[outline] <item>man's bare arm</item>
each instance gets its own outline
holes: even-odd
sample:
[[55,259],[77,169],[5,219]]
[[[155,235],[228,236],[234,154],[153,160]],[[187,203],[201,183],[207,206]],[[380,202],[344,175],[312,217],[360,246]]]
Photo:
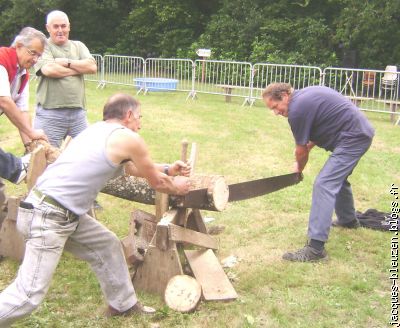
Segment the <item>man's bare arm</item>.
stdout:
[[110,160],[118,164],[128,159],[132,162],[125,165],[125,173],[145,178],[153,189],[164,193],[180,195],[187,193],[189,190],[190,185],[189,181],[186,177],[178,176],[173,179],[169,176],[161,172],[160,167],[155,164],[151,159],[146,145],[143,139],[135,133],[124,129],[114,131],[107,141],[107,154]]
[[309,151],[308,145],[296,145],[295,152],[295,161],[296,159],[295,166],[295,172],[301,173],[306,165],[308,161]]
[[49,62],[45,64],[41,67],[41,74],[47,77],[56,78],[61,78],[69,76],[79,75],[84,74],[92,74],[97,72],[97,66],[95,60],[91,59],[71,60],[66,59],[68,58],[56,58],[53,62]]
[[4,96],[0,98],[0,107],[11,122],[17,127],[19,131],[26,135],[33,140],[40,139],[48,140],[45,134],[40,130],[36,130],[32,129],[30,125],[27,121],[24,115],[18,108],[15,103],[10,97]]

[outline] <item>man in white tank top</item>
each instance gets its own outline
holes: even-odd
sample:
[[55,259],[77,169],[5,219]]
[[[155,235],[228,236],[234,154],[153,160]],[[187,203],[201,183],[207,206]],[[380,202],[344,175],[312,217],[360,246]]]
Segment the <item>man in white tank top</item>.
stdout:
[[110,179],[122,173],[144,177],[155,190],[170,194],[183,195],[189,191],[190,181],[183,175],[189,175],[191,168],[181,161],[177,161],[169,166],[153,163],[143,139],[136,133],[140,128],[140,104],[130,96],[125,94],[116,94],[109,99],[104,108],[103,115],[104,121],[92,125],[74,138],[57,160],[47,168],[25,200],[20,204],[17,226],[26,241],[25,255],[15,281],[0,294],[0,327],[8,327],[15,321],[28,315],[38,307],[43,300],[48,289],[53,275],[64,249],[70,252],[80,259],[87,261],[96,275],[108,305],[106,312],[107,316],[141,313],[150,314],[156,311],[152,308],[142,305],[138,302],[125,259],[121,243],[117,236],[92,217],[86,214],[98,193]]

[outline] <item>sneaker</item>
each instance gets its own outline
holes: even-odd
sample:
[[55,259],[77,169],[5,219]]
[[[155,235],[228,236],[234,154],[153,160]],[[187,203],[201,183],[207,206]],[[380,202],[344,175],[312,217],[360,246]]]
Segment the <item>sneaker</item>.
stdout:
[[15,184],[19,184],[26,178],[29,164],[30,162],[31,155],[30,153],[26,155],[25,155],[20,158],[21,160],[21,171],[18,178],[15,183]]
[[297,251],[293,252],[289,252],[285,253],[282,257],[283,259],[288,261],[307,262],[314,262],[322,260],[327,259],[327,254],[324,248],[320,251],[314,248],[309,245],[305,245],[303,248]]
[[332,226],[337,227],[341,227],[351,229],[356,229],[360,227],[361,226],[359,220],[357,219],[355,219],[349,222],[340,222],[339,220],[335,220],[332,222]]
[[127,316],[137,314],[153,315],[156,311],[154,308],[147,306],[142,305],[139,301],[133,306],[125,311],[121,312],[109,305],[105,312],[106,317],[119,316]]

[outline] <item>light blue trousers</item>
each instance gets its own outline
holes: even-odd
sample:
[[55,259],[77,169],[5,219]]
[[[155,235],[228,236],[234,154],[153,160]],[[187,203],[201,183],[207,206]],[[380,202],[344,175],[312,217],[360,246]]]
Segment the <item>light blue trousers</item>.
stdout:
[[347,179],[350,176],[360,159],[370,147],[372,139],[368,138],[361,138],[359,139],[351,139],[343,140],[334,150],[315,180],[313,188],[311,209],[309,217],[308,235],[309,239],[313,239],[321,241],[327,241],[332,221],[334,210],[339,221],[345,223],[356,219],[353,196],[351,186]]
[[16,320],[26,316],[36,309],[43,300],[49,288],[53,276],[64,249],[70,252],[80,259],[87,261],[96,275],[108,304],[120,311],[125,311],[134,305],[137,300],[120,241],[115,234],[110,231],[93,218],[87,215],[80,216],[78,220],[70,222],[60,210],[46,203],[39,204],[39,199],[31,193],[25,201],[31,203],[36,207],[32,210],[19,208],[17,227],[26,239],[26,248],[24,258],[16,278],[0,295],[0,328],[8,327]]
[[56,147],[60,147],[63,140],[68,136],[75,137],[88,126],[86,115],[86,111],[82,108],[67,108],[45,109],[38,105],[36,109],[36,112],[34,120],[34,129],[43,129],[48,138],[50,144]]

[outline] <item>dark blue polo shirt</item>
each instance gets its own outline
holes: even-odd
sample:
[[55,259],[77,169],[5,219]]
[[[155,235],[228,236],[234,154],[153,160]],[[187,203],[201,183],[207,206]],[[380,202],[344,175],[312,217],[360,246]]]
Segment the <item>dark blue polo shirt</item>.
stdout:
[[288,111],[288,120],[297,145],[306,145],[310,140],[318,146],[327,150],[331,151],[343,140],[366,138],[372,138],[374,134],[373,128],[363,113],[348,99],[336,91],[330,88],[322,86],[313,86],[298,90],[295,90],[290,99]]

